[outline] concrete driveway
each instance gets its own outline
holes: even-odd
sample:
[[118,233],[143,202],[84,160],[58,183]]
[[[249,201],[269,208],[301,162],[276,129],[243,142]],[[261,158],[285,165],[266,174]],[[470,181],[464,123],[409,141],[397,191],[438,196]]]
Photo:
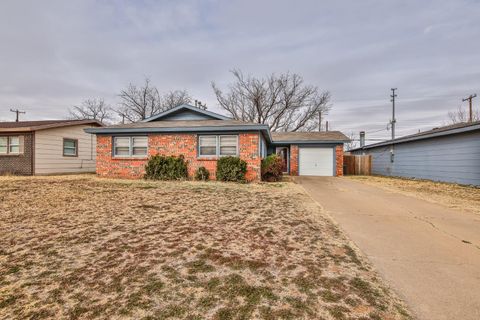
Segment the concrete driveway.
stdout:
[[333,218],[367,256],[383,277],[407,303],[418,319],[452,320],[456,319],[480,320],[480,215],[463,213],[432,203],[385,190],[345,178],[323,177],[300,177],[295,180],[302,185],[309,193]]

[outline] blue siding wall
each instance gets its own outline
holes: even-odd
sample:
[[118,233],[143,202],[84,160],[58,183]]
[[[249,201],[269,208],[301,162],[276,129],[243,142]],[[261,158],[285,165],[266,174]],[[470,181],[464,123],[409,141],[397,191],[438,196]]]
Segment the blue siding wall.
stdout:
[[207,115],[189,110],[180,110],[182,111],[172,113],[172,114],[167,115],[158,120],[164,121],[187,120],[209,120],[216,119]]
[[[458,183],[463,184],[480,185],[480,132],[473,132],[429,139],[403,143],[394,145],[394,159],[393,164],[390,159],[390,154],[391,146],[383,146],[365,150],[365,154],[372,154],[372,173],[380,175],[408,177]],[[363,151],[358,151],[354,154],[361,154]]]

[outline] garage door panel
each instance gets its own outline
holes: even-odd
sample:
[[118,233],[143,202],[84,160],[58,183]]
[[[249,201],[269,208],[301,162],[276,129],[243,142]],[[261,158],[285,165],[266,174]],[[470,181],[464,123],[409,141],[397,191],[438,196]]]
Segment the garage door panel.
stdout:
[[322,176],[333,176],[333,148],[299,148],[299,175]]

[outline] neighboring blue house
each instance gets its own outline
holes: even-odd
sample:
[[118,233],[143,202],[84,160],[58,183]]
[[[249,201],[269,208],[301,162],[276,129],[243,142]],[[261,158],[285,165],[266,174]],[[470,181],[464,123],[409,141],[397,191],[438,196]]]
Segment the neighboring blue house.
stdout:
[[372,173],[378,175],[405,177],[480,186],[480,121],[457,124],[411,135],[350,150],[352,154],[359,155],[363,154],[372,155]]

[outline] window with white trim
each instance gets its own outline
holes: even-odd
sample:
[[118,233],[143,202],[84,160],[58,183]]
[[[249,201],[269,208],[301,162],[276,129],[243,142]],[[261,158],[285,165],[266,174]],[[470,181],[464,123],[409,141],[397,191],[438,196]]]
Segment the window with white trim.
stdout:
[[199,138],[199,148],[198,152],[200,157],[208,157],[231,156],[238,156],[238,135],[200,135]]
[[72,139],[64,138],[63,141],[63,156],[70,157],[77,157],[78,155],[78,140],[76,139]]
[[132,137],[114,137],[113,146],[114,157],[146,157],[148,154],[148,137],[142,136],[136,136]]
[[21,136],[0,136],[0,155],[7,155],[5,154],[13,155],[17,155],[23,153],[23,137]]
[[217,154],[217,136],[200,136],[199,139],[199,155],[202,156],[216,156]]

